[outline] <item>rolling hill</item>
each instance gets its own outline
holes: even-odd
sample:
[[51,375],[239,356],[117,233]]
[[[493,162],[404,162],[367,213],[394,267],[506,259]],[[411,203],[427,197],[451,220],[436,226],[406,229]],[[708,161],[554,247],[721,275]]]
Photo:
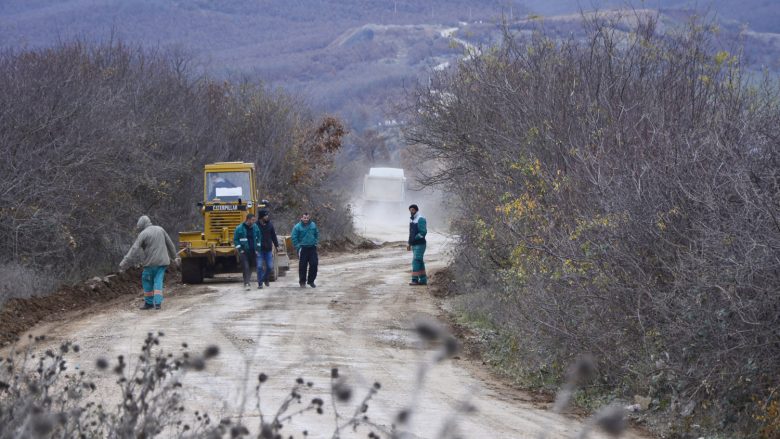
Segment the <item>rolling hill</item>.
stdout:
[[[181,51],[189,55],[196,71],[219,77],[260,78],[269,85],[283,87],[301,95],[316,108],[340,114],[357,131],[376,126],[392,112],[392,103],[410,86],[436,67],[451,65],[463,53],[465,40],[478,44],[492,44],[500,38],[498,23],[503,17],[512,21],[517,28],[526,29],[536,25],[525,18],[532,14],[542,14],[546,30],[566,36],[577,23],[580,9],[625,7],[625,0],[363,0],[6,0],[0,3],[0,47],[14,49],[43,47],[74,38],[104,41],[114,38],[147,47]],[[744,41],[751,68],[780,70],[780,4],[773,0],[648,0],[637,4],[659,9],[666,23],[683,23],[690,14],[693,6],[709,7],[725,29],[723,45]]]

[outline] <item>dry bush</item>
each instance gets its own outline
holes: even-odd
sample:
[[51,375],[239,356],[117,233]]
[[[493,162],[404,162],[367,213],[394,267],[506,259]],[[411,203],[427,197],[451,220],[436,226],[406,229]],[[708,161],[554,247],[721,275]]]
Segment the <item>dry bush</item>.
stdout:
[[42,350],[45,337],[36,337],[33,343],[20,352],[13,351],[0,361],[0,438],[25,437],[41,438],[60,437],[152,437],[165,433],[203,432],[217,428],[217,424],[212,425],[208,416],[193,416],[185,412],[180,380],[186,372],[204,370],[208,360],[218,354],[218,348],[210,347],[202,354],[189,352],[185,349],[176,355],[166,355],[157,348],[162,333],[155,335],[150,333],[144,342],[136,364],[130,367],[125,356],[119,356],[114,364],[100,358],[95,365],[98,370],[115,374],[122,399],[113,408],[96,402],[92,394],[98,389],[90,376],[85,370],[71,371],[67,358],[71,352],[79,353],[79,345],[67,342],[55,349]]
[[28,298],[40,294],[44,294],[53,291],[57,285],[57,279],[44,271],[36,270],[14,262],[10,263],[0,264],[0,309],[6,300],[13,298]]
[[[529,375],[544,373],[560,377],[560,366],[579,353],[592,352],[598,359],[604,388],[629,398],[636,394],[653,397],[655,407],[685,419],[674,427],[698,423],[707,430],[757,432],[756,416],[775,400],[780,382],[780,260],[777,255],[780,248],[780,103],[776,81],[743,78],[739,56],[712,47],[712,27],[695,21],[686,29],[657,32],[654,16],[640,15],[587,20],[587,38],[559,41],[547,37],[542,28],[529,38],[506,35],[504,43],[418,90],[407,140],[415,145],[427,184],[444,186],[471,213],[452,223],[463,241],[458,257],[457,283],[471,293],[471,310],[484,314],[518,341],[511,354]],[[630,32],[617,30],[628,21]]]
[[202,165],[221,160],[255,161],[263,196],[273,201],[278,212],[301,205],[309,209],[339,202],[321,184],[332,170],[331,160],[345,131],[337,119],[315,117],[299,100],[256,84],[219,82],[190,76],[187,58],[175,53],[145,51],[116,42],[98,45],[75,42],[35,51],[5,51],[0,57],[0,148],[4,156],[0,164],[0,251],[17,264],[45,271],[62,280],[73,280],[114,267],[132,239],[135,219],[145,213],[171,233],[200,226],[201,220],[195,205],[202,193]]

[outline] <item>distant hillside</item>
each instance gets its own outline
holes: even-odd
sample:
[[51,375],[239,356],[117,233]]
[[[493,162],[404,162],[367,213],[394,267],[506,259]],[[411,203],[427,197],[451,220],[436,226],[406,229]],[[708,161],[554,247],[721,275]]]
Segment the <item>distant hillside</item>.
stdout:
[[325,47],[337,35],[352,27],[369,23],[384,24],[413,24],[426,23],[441,24],[473,19],[495,20],[502,12],[501,0],[429,0],[422,2],[415,0],[255,0],[4,0],[0,5],[0,38],[4,46],[42,46],[62,38],[77,36],[104,38],[114,29],[121,37],[147,44],[181,44],[199,53],[209,52],[214,61],[230,61],[231,65],[243,66],[262,63],[262,57]]
[[[694,18],[710,23],[718,17],[714,15],[702,18],[701,13],[688,9],[664,9],[660,11],[656,9],[604,9],[597,12],[570,12],[558,15],[543,15],[531,14],[526,18],[516,20],[509,24],[510,29],[518,34],[530,35],[532,31],[543,30],[546,35],[563,39],[584,37],[583,17],[590,19],[597,15],[603,19],[616,20],[613,24],[618,31],[629,32],[635,25],[635,17],[640,16],[657,18],[659,32],[682,29]],[[759,75],[766,71],[775,75],[780,74],[780,32],[757,32],[734,20],[721,19],[717,23],[719,29],[712,44],[718,50],[741,55],[743,67],[752,74]],[[495,26],[482,23],[470,23],[459,30],[458,35],[468,36],[471,40],[485,44],[502,38]]]
[[638,8],[669,9],[683,9],[708,11],[716,15],[721,21],[738,23],[747,25],[750,29],[759,32],[775,32],[780,33],[780,1],[774,0],[647,0],[643,1],[635,0],[521,0],[521,4],[533,13],[545,15],[556,15],[574,13],[583,10],[623,8],[630,4]]
[[[566,38],[579,27],[579,4],[604,8],[626,5],[626,0],[192,0],[0,0],[0,47],[17,49],[43,47],[74,38],[97,40],[119,38],[128,43],[183,51],[193,57],[193,64],[198,71],[217,76],[237,76],[263,80],[270,85],[284,87],[302,96],[317,108],[337,113],[346,119],[354,132],[377,126],[392,116],[394,103],[399,102],[405,88],[412,86],[434,68],[444,68],[463,55],[465,43],[488,45],[500,40],[498,21],[504,16],[516,29],[527,30],[539,26],[539,20],[527,18],[533,14],[541,14],[546,31]],[[766,68],[779,71],[780,33],[780,0],[712,0],[712,7],[723,23],[722,46],[729,48],[744,40],[751,68],[755,70]],[[689,12],[685,8],[695,4],[707,4],[706,0],[647,0],[644,7],[661,6],[663,23],[673,25],[686,22]],[[743,30],[739,22],[750,22],[751,29]]]
[[[316,106],[341,113],[360,111],[354,103],[354,95],[365,95],[367,90],[391,87],[397,90],[403,83],[413,81],[427,57],[452,50],[436,31],[411,28],[380,28],[363,33],[371,36],[343,45],[333,43],[336,39],[365,25],[396,26],[423,24],[441,27],[464,20],[497,21],[504,8],[504,0],[355,0],[89,0],[2,0],[0,4],[0,46],[16,48],[41,47],[76,37],[91,40],[106,40],[113,35],[127,42],[162,48],[178,48],[193,56],[197,67],[214,75],[238,75],[261,78],[269,83],[286,87],[305,95]],[[371,99],[362,101],[374,106],[385,99],[384,92]],[[382,116],[375,113],[370,119],[375,123]]]

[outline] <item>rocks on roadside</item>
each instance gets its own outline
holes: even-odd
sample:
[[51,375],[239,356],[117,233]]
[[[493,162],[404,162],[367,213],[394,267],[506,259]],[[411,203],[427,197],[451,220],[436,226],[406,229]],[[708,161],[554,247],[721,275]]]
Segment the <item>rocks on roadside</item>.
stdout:
[[97,291],[100,287],[103,282],[102,278],[96,276],[92,278],[86,282],[86,286],[91,290],[93,291]]
[[111,274],[103,277],[96,276],[86,281],[84,284],[86,287],[93,291],[99,290],[103,286],[109,286],[119,280],[123,280],[124,278],[117,274]]
[[634,398],[634,404],[639,405],[640,409],[644,411],[649,409],[650,406],[652,402],[652,398],[639,395],[635,395]]

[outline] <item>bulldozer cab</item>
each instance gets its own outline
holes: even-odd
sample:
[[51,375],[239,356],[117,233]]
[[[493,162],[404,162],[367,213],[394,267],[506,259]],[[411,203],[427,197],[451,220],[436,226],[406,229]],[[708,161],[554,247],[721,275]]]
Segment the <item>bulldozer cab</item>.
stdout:
[[245,220],[247,213],[256,213],[257,209],[265,207],[259,203],[257,189],[255,185],[255,168],[253,163],[235,162],[223,162],[206,165],[205,172],[203,212],[205,221],[204,232],[207,241],[216,242],[220,245],[230,245],[236,227]]
[[242,198],[247,201],[248,195],[252,193],[251,176],[251,170],[246,171],[230,171],[226,172],[220,171],[206,172],[206,195],[205,200],[208,202],[236,202]]

